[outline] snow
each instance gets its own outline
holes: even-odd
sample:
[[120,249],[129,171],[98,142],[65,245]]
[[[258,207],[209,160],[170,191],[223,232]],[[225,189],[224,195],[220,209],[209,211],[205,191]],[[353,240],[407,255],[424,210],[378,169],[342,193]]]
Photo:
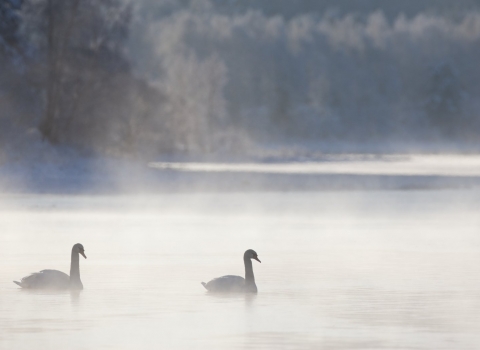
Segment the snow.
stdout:
[[192,172],[234,172],[280,174],[339,174],[362,175],[433,176],[458,176],[462,177],[475,176],[480,176],[480,155],[415,155],[411,156],[401,155],[379,156],[359,155],[331,155],[325,157],[325,161],[319,162],[259,163],[192,163],[154,162],[149,163],[150,167],[163,170],[167,169]]
[[84,155],[74,150],[66,148],[57,148],[44,144],[35,148],[37,152],[17,158],[13,157],[0,164],[0,190],[4,193],[51,193],[66,194],[143,193],[235,191],[303,191],[346,190],[392,190],[446,188],[470,188],[480,186],[480,155],[405,155],[355,154],[325,154],[310,158],[303,156],[271,159],[255,157],[227,161],[223,159],[198,160],[174,158],[162,161],[153,161],[149,159]]

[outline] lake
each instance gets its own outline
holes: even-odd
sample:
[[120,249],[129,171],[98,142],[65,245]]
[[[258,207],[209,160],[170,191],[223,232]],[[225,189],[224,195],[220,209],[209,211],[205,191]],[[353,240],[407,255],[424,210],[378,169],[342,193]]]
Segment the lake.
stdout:
[[[9,349],[377,349],[479,349],[480,342],[480,190],[458,190],[406,191],[277,192],[129,195],[105,195],[101,196],[29,194],[0,196],[0,349]],[[84,290],[80,292],[34,292],[22,290],[12,282],[32,272],[49,268],[69,272],[70,250],[76,242],[84,244],[87,260],[81,258],[80,267]],[[225,274],[243,275],[243,252],[250,248],[255,249],[263,263],[253,262],[258,295],[209,295],[200,283]]]

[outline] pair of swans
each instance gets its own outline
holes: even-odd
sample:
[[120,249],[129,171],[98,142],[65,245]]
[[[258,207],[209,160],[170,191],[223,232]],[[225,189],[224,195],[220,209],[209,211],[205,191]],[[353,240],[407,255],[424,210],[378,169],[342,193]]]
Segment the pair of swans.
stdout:
[[[78,243],[72,246],[70,276],[58,270],[43,270],[25,277],[20,282],[14,281],[19,286],[26,289],[60,289],[83,290],[83,285],[80,278],[79,259],[80,254],[86,259],[85,251],[82,244]],[[257,253],[253,250],[249,249],[244,254],[245,278],[238,276],[229,275],[216,278],[206,283],[202,282],[202,285],[210,292],[219,292],[223,293],[234,292],[257,293],[257,289],[253,272],[252,258],[260,262]]]

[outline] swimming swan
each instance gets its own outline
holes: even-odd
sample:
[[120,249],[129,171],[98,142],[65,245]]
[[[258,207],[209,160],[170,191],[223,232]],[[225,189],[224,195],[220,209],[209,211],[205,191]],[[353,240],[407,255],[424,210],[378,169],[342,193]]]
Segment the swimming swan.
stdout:
[[245,278],[238,276],[228,275],[213,279],[207,283],[202,282],[202,285],[210,292],[224,293],[233,292],[257,293],[257,288],[254,277],[252,263],[251,258],[261,262],[258,258],[257,254],[254,250],[250,249],[244,252]]
[[19,286],[26,289],[68,289],[79,290],[83,289],[83,285],[80,279],[79,260],[79,253],[86,259],[83,244],[77,243],[72,247],[71,258],[70,276],[58,270],[43,270],[32,274],[23,278],[20,282],[14,281]]

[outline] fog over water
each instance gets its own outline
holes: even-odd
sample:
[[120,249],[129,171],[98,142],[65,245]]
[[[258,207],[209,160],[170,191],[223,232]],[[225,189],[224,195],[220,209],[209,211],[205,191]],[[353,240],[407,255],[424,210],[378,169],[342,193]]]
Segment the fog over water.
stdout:
[[[134,348],[198,348],[221,349],[230,348],[307,349],[325,347],[332,349],[432,349],[476,349],[479,343],[480,309],[479,259],[480,239],[478,235],[480,195],[479,191],[412,191],[222,194],[170,194],[151,196],[85,196],[13,195],[1,197],[2,206],[0,218],[2,268],[0,274],[0,347],[22,349],[63,347],[72,349],[105,348],[125,349]],[[53,267],[68,273],[71,246],[77,242],[83,243],[88,259],[80,261],[81,276],[85,289],[80,292],[32,292],[21,290],[12,282],[31,272]],[[259,293],[255,295],[209,295],[199,283],[224,274],[243,274],[243,250],[254,248],[262,261],[253,265]]]

